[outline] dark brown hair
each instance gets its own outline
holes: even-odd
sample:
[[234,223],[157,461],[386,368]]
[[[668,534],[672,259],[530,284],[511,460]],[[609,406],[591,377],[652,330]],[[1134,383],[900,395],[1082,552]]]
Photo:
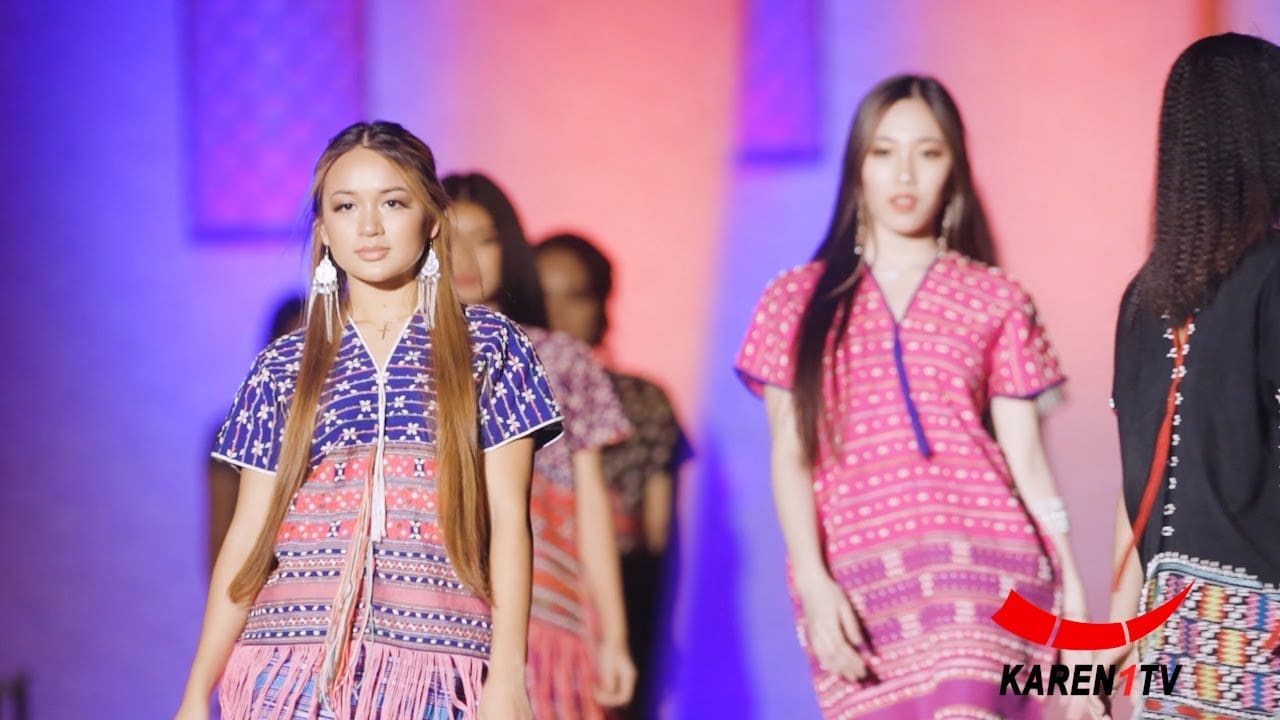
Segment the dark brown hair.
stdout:
[[1280,48],[1259,38],[1232,33],[1204,38],[1191,45],[1175,60],[1166,83],[1160,116],[1151,253],[1136,276],[1134,307],[1181,323],[1206,300],[1249,248],[1258,243],[1275,223],[1280,205]]
[[901,75],[882,81],[863,98],[855,114],[845,148],[841,179],[834,210],[825,238],[812,259],[822,262],[822,272],[803,313],[797,333],[793,398],[801,442],[811,463],[816,460],[823,428],[823,359],[829,348],[835,348],[846,332],[859,280],[860,256],[855,252],[857,227],[867,219],[858,217],[863,165],[879,122],[890,107],[901,100],[916,98],[926,103],[941,129],[954,161],[945,190],[950,220],[944,223],[942,212],[937,220],[936,234],[944,235],[949,248],[988,264],[995,264],[995,252],[985,215],[972,179],[961,117],[949,93],[937,80],[925,76]]
[[526,236],[514,206],[507,195],[495,181],[480,172],[445,176],[443,184],[450,197],[457,202],[470,202],[482,208],[491,218],[501,250],[501,286],[494,300],[499,310],[521,325],[548,328],[548,323],[544,296],[536,267],[534,252]]

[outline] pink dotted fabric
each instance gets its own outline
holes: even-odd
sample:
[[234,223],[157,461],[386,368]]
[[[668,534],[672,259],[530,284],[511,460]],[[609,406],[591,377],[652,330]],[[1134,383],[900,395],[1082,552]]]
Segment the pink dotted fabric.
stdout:
[[[938,712],[1023,717],[1038,711],[1023,698],[998,695],[1003,665],[1050,661],[1051,653],[1002,631],[989,619],[1012,588],[1041,607],[1056,612],[1060,592],[1055,560],[1016,493],[1005,458],[981,420],[992,395],[1032,399],[1065,380],[1028,294],[1003,272],[949,252],[931,265],[898,326],[911,396],[933,456],[921,457],[893,359],[894,319],[874,279],[866,274],[858,286],[848,333],[827,355],[824,402],[833,433],[822,441],[812,477],[825,557],[833,577],[845,588],[870,640],[864,652],[875,678],[855,684],[825,672],[810,658],[820,705],[826,718],[929,717]],[[783,273],[769,284],[760,300],[735,365],[751,392],[762,394],[764,385],[792,388],[796,328],[822,269],[816,262]],[[796,622],[802,645],[806,644],[802,608],[796,603]]]

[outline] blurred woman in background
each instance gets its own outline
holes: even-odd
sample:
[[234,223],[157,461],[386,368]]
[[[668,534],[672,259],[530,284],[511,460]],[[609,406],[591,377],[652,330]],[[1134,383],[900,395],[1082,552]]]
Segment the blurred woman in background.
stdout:
[[551,720],[593,720],[603,717],[603,709],[627,704],[634,690],[635,669],[630,656],[615,536],[601,462],[601,449],[624,439],[632,431],[605,372],[586,346],[568,335],[547,330],[547,315],[533,254],[510,199],[490,178],[479,174],[446,176],[443,184],[453,200],[451,211],[459,248],[454,268],[454,281],[464,302],[487,305],[508,315],[526,330],[549,374],[551,386],[564,413],[565,440],[536,454],[530,504],[534,530],[534,592],[529,628],[529,688],[536,718]]
[[[613,503],[631,647],[638,672],[636,696],[618,715],[629,720],[654,717],[657,699],[652,680],[657,674],[652,660],[661,646],[660,606],[664,593],[664,556],[671,533],[675,504],[675,483],[680,465],[690,457],[689,446],[662,387],[644,378],[611,369],[607,372],[634,432],[624,442],[603,449],[602,460]],[[599,350],[610,326],[607,305],[613,286],[613,268],[608,258],[587,239],[567,232],[546,238],[536,247],[537,266],[545,297],[550,328],[569,334]]]

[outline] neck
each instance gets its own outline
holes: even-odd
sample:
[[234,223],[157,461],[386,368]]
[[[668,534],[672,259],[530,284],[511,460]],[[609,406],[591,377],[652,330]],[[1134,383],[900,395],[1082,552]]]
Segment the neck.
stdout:
[[939,245],[937,239],[929,236],[905,236],[875,225],[870,233],[864,248],[864,258],[869,263],[896,267],[922,265],[932,262],[939,254]]
[[366,284],[350,278],[348,284],[349,316],[356,320],[379,323],[392,323],[402,321],[416,310],[417,300],[417,287],[414,281],[395,288],[383,288]]

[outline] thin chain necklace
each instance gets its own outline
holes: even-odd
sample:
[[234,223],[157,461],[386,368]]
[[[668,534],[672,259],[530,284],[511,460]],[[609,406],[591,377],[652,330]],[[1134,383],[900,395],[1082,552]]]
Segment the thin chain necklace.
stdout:
[[[386,339],[387,335],[391,328],[391,321],[385,321],[378,330],[381,339]],[[363,320],[357,320],[353,318],[354,323],[367,326],[371,325],[377,328],[377,325],[375,321]],[[413,313],[411,313],[398,319],[402,322],[409,317]]]

